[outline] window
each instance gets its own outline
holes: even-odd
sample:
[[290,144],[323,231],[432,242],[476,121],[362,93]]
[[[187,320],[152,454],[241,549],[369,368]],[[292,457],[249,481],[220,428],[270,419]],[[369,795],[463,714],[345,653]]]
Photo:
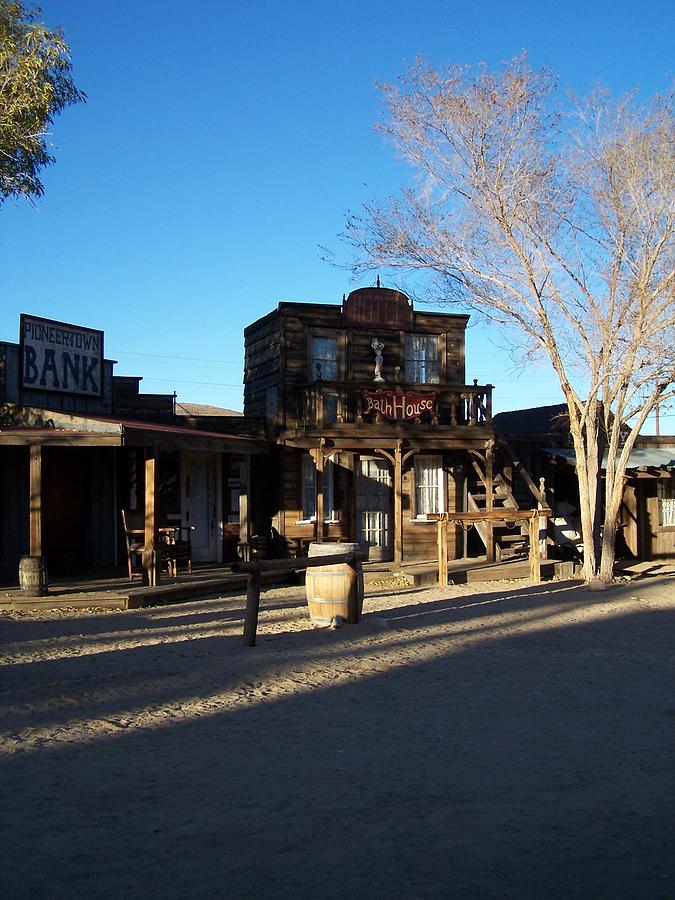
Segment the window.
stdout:
[[434,335],[405,334],[405,377],[407,382],[427,384],[435,384],[440,383],[440,360],[439,337]]
[[657,493],[659,512],[659,524],[663,526],[675,526],[675,485],[672,480],[662,480],[657,481]]
[[337,380],[337,338],[332,338],[314,337],[312,339],[310,380]]
[[441,455],[417,455],[414,462],[415,492],[415,518],[423,518],[430,514],[437,514],[445,511],[445,497],[442,459]]
[[[313,459],[309,454],[305,454],[302,458],[302,521],[316,521],[316,469]],[[335,519],[334,488],[334,463],[330,460],[325,463],[323,483],[324,513],[324,520],[331,521]]]

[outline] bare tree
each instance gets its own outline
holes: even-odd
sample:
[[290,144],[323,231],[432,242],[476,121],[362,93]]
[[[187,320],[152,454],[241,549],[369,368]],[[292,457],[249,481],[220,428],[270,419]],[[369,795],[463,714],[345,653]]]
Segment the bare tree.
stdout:
[[[658,97],[641,107],[634,96],[615,99],[600,89],[584,100],[569,98],[565,105],[554,105],[555,77],[546,69],[532,72],[523,54],[495,73],[484,66],[437,69],[419,59],[396,85],[382,86],[387,121],[379,127],[419,176],[415,187],[404,189],[400,197],[368,204],[362,214],[349,217],[347,235],[357,252],[356,272],[381,266],[426,273],[427,300],[471,307],[513,334],[525,361],[543,353],[557,374],[568,408],[579,482],[585,578],[612,579],[617,523],[630,450],[650,411],[674,395],[675,368],[673,95]],[[602,454],[606,449],[605,478],[601,479]]]

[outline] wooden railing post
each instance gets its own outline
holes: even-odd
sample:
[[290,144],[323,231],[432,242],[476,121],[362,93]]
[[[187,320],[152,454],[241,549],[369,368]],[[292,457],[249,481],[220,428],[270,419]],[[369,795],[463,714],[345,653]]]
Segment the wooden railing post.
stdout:
[[486,535],[487,539],[486,554],[486,558],[487,562],[495,562],[495,556],[494,524],[489,517],[493,511],[494,505],[494,441],[487,441],[485,449],[485,478],[486,500],[486,511],[488,514],[488,518],[486,522]]
[[362,566],[360,559],[353,553],[347,564],[355,572],[356,589],[355,596],[350,595],[348,598],[348,613],[347,620],[348,624],[359,624],[364,598],[364,582]]
[[[548,543],[547,539],[548,533],[548,520],[546,516],[539,517],[539,532],[538,534],[541,558],[548,559]],[[545,505],[546,494],[545,481],[545,477],[539,478],[539,486],[541,498],[538,504],[538,509],[543,509]]]
[[255,647],[260,600],[260,592],[261,574],[260,565],[256,563],[251,571],[249,571],[247,585],[247,596],[244,629],[244,646]]
[[439,566],[439,571],[438,578],[439,586],[448,587],[448,557],[447,534],[448,521],[446,515],[442,514],[437,523],[437,539]]
[[539,517],[535,510],[529,521],[529,544],[530,580],[537,584],[541,582],[540,555],[539,554]]

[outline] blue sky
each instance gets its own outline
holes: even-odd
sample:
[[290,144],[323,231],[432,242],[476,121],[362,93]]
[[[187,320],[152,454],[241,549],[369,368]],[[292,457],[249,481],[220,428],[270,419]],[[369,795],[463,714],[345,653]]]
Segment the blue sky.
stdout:
[[[62,27],[72,49],[76,84],[88,93],[88,104],[70,108],[56,121],[53,136],[57,163],[44,173],[45,197],[34,207],[24,202],[7,202],[0,210],[0,339],[17,341],[20,312],[101,328],[105,333],[106,355],[118,360],[117,373],[143,375],[142,390],[178,393],[178,399],[242,409],[243,328],[284,300],[339,302],[343,293],[362,285],[320,259],[320,244],[348,254],[338,238],[347,210],[357,210],[368,195],[395,191],[408,175],[372,127],[381,115],[376,81],[392,79],[420,52],[442,62],[498,64],[527,48],[533,65],[548,64],[559,74],[561,87],[584,94],[597,79],[617,92],[639,86],[647,95],[666,88],[673,73],[673,3],[585,2],[402,2],[227,2],[204,0],[193,7],[170,0],[42,0],[43,20]],[[560,401],[554,379],[544,370],[513,376],[508,355],[499,352],[488,329],[473,326],[468,334],[467,379],[495,383],[495,411]],[[675,431],[674,418],[662,428]]]

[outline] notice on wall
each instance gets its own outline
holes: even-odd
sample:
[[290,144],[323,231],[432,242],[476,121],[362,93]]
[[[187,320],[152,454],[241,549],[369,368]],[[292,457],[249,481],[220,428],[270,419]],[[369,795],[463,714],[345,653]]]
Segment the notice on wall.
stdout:
[[405,420],[417,418],[426,413],[434,414],[436,410],[437,393],[422,393],[396,389],[397,390],[363,391],[363,413],[368,414],[374,411],[378,412],[387,418],[395,420]]
[[103,390],[103,332],[78,326],[22,314],[20,322],[21,374],[21,386],[26,389],[84,396],[101,397]]

